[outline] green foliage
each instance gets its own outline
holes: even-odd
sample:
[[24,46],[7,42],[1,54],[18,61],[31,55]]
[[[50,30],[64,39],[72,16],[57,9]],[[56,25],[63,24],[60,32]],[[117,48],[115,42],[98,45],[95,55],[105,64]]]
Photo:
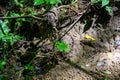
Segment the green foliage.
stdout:
[[[34,8],[32,7],[28,7],[27,9],[29,13],[29,15],[38,15],[36,14],[38,13],[34,12]],[[31,21],[30,19],[29,21]],[[25,19],[25,21],[26,21],[26,20]]]
[[102,7],[103,7],[109,4],[110,1],[108,0],[91,0],[92,3],[95,3],[102,2]]
[[108,6],[107,6],[104,8],[108,11],[109,15],[113,15],[113,12],[112,7]]
[[10,30],[6,24],[6,23],[1,20],[0,21],[0,38],[3,42],[7,43],[11,43],[9,44],[13,45],[14,41],[19,40],[23,37],[21,37],[19,36],[8,32],[10,32]]
[[55,42],[57,49],[61,52],[66,52],[70,51],[70,49],[66,43],[58,41]]
[[109,4],[110,1],[108,0],[102,0],[102,7],[103,7]]
[[25,70],[26,69],[33,71],[35,70],[35,67],[28,64],[25,66]]
[[61,0],[34,0],[34,5],[38,5],[45,4],[52,4],[61,3]]
[[[0,26],[1,28],[0,33],[2,37],[5,33],[6,36],[8,34],[10,30],[7,26],[6,23],[4,23],[1,19],[0,22]],[[1,37],[0,36],[0,38],[1,38]]]
[[5,64],[7,63],[3,60],[0,60],[0,69],[3,69]]
[[[21,26],[23,21],[25,21],[25,18],[20,18],[16,19],[17,23],[16,21],[16,26]],[[24,14],[12,13],[14,12],[10,13],[10,17],[13,17],[24,16]]]
[[46,2],[43,0],[34,0],[34,5],[40,5],[44,3]]
[[108,78],[104,78],[103,80],[110,80]]
[[24,7],[23,3],[26,1],[22,0],[19,0],[21,1],[15,0],[14,0],[15,4],[21,7],[22,9]]
[[101,2],[101,0],[91,0],[92,3],[96,3]]
[[91,0],[92,3],[96,3],[101,2],[102,3],[102,7],[105,7],[106,11],[108,11],[109,15],[113,16],[111,15],[113,15],[112,7],[109,6],[110,2],[110,0]]
[[37,6],[41,6],[45,8],[47,10],[51,9],[54,5],[55,7],[55,4],[60,3],[61,4],[62,3],[61,0],[34,0],[34,5]]
[[7,75],[0,75],[0,80],[8,80],[6,76]]

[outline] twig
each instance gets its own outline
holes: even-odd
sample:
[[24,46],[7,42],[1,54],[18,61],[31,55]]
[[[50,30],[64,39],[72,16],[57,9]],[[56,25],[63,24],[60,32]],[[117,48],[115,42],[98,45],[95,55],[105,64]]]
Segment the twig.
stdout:
[[83,15],[80,15],[69,27],[71,28],[67,29],[69,30],[65,32],[58,40],[60,40],[70,31],[79,20]]
[[78,65],[75,63],[71,61],[67,58],[63,60],[63,61],[76,68],[80,70],[94,78],[96,80],[100,80],[98,76],[102,77],[103,79],[104,75],[100,73],[100,75],[98,72],[86,69],[87,68],[82,68],[82,65]]
[[20,78],[22,75],[23,70],[24,72],[24,68],[20,70],[19,73],[17,80],[20,80]]
[[[19,16],[7,17],[0,17],[0,19],[10,19],[23,18],[33,18],[37,20],[45,21],[47,19],[43,18],[40,18],[36,16],[32,15],[25,15],[23,16]],[[70,7],[69,5],[65,5],[57,7],[57,9],[65,8],[69,8],[78,14],[78,12],[71,8]],[[53,11],[48,11],[51,12]],[[1,15],[1,14],[0,13],[0,15]]]
[[23,18],[33,18],[37,20],[45,21],[45,18],[41,18],[31,15],[26,15],[24,16],[19,16],[7,17],[0,17],[0,19],[10,19]]
[[69,26],[71,28],[67,29],[69,30],[65,32],[58,40],[60,40],[69,32],[80,19],[81,17],[87,13],[89,8],[90,8],[91,4],[92,3],[88,3],[87,9],[81,13],[80,14],[76,20]]

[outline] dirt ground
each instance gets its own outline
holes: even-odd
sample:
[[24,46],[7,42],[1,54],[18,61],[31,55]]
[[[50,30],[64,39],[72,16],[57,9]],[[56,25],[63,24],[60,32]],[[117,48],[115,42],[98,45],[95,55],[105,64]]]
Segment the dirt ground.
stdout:
[[[22,31],[21,33],[26,31],[26,32],[25,36],[29,34],[30,40],[25,39],[18,41],[16,41],[12,48],[10,47],[11,50],[8,49],[8,54],[6,54],[7,58],[5,67],[4,69],[0,71],[0,77],[2,75],[1,74],[7,76],[9,80],[120,80],[120,28],[120,12],[119,8],[117,14],[113,15],[110,19],[107,25],[104,26],[104,27],[100,24],[93,26],[89,27],[91,28],[85,32],[83,32],[84,30],[85,23],[80,21],[77,22],[73,27],[61,40],[69,45],[70,49],[70,51],[66,53],[57,52],[55,49],[56,53],[54,56],[53,47],[53,42],[49,42],[51,41],[45,38],[51,36],[49,33],[48,27],[43,27],[48,24],[42,25],[41,26],[42,23],[38,24],[38,22],[34,22],[35,26],[34,24],[24,25],[21,30]],[[62,35],[69,29],[69,25],[65,27],[58,29],[58,33],[59,33],[58,37]],[[76,10],[77,11],[84,12],[84,9],[81,8],[86,8],[87,5],[81,6],[79,1],[73,6],[77,5]],[[31,64],[35,67],[35,71],[26,70],[25,67],[28,62],[32,62]],[[72,14],[72,21],[75,21],[76,17],[75,12],[68,9],[69,15],[70,17]],[[0,16],[4,16],[2,15],[7,12],[6,9],[7,8],[3,9],[5,7],[0,7]],[[40,38],[39,38],[35,35],[44,37],[45,41],[44,39],[41,43]],[[106,18],[108,17],[106,15],[102,15],[102,18]],[[70,19],[67,19],[63,22],[67,22]],[[103,23],[107,21],[103,19]],[[4,57],[0,54],[0,58]],[[61,19],[61,25],[65,23],[62,23]],[[89,35],[89,38],[85,37]],[[91,15],[91,12],[90,14],[87,15]],[[87,18],[86,15],[85,18]],[[37,29],[40,28],[40,30]],[[96,17],[96,12],[95,15]],[[98,22],[100,21],[99,19]]]
[[[120,43],[116,41],[120,41],[120,17],[118,16],[112,16],[110,20],[107,28],[103,29],[92,28],[85,33],[82,33],[83,29],[83,23],[82,25],[79,21],[75,26],[63,39],[63,41],[65,41],[70,46],[71,50],[67,55],[71,62],[75,64],[73,65],[72,65],[68,62],[59,62],[61,63],[47,73],[42,79],[43,80],[81,80],[103,80],[106,78],[108,78],[110,80],[120,80],[120,71],[119,73],[120,67]],[[93,41],[90,41],[85,39],[84,37],[85,35],[89,35],[95,38],[97,40]],[[83,69],[80,68],[82,67]],[[62,31],[64,31],[63,29]],[[77,68],[76,66],[77,64]]]

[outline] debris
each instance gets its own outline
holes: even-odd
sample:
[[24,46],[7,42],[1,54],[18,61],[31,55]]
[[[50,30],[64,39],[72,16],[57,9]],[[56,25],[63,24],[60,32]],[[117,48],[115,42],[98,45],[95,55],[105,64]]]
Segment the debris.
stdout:
[[98,67],[103,66],[105,66],[105,62],[98,62],[97,65]]
[[84,37],[84,38],[89,39],[93,41],[95,40],[95,38],[91,36],[87,35],[85,36]]
[[120,40],[116,40],[115,43],[115,44],[120,45]]
[[81,65],[80,67],[81,69],[85,69],[85,66]]
[[111,74],[111,72],[107,70],[103,72],[106,74]]
[[119,61],[120,59],[120,53],[115,53],[114,55]]
[[113,55],[113,53],[109,52],[106,54],[110,57],[114,56]]

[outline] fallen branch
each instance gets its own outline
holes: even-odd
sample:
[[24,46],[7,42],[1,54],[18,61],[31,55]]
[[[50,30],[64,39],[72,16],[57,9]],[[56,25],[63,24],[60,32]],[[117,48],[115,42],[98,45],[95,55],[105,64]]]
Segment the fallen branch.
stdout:
[[70,28],[57,40],[60,40],[73,28],[76,23],[80,20],[82,16],[86,14],[88,12],[91,5],[91,3],[88,3],[87,9],[81,13],[78,14],[80,14],[76,20],[69,26]]
[[79,20],[82,16],[81,14],[69,27],[71,28],[67,29],[69,30],[65,32],[58,40],[60,40],[70,31]]
[[23,16],[19,16],[7,17],[0,17],[0,19],[10,19],[23,18],[33,18],[37,20],[45,21],[45,18],[41,18],[31,15],[25,15]]

